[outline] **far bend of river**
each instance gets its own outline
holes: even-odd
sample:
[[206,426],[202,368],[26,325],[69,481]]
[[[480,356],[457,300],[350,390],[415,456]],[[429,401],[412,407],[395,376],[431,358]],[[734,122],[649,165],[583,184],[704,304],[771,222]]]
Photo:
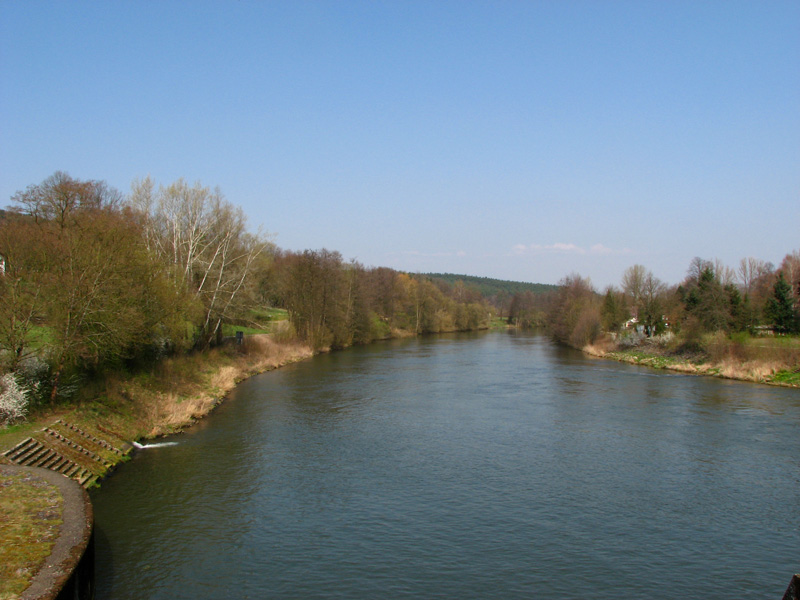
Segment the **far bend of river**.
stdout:
[[800,391],[663,372],[586,357],[533,334],[496,332],[393,341],[321,356],[244,381],[215,413],[185,434],[170,438],[179,445],[142,450],[92,494],[96,512],[98,599],[132,599],[560,599],[723,598],[779,600],[800,564]]

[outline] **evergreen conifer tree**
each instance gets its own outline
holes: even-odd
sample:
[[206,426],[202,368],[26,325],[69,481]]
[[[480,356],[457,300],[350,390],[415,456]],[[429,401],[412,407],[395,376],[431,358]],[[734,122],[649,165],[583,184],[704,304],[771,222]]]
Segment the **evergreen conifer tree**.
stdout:
[[798,317],[795,311],[794,300],[789,283],[786,282],[783,272],[781,271],[775,284],[773,290],[773,295],[768,300],[766,306],[766,314],[772,321],[775,331],[782,334],[790,333],[794,333],[798,331]]

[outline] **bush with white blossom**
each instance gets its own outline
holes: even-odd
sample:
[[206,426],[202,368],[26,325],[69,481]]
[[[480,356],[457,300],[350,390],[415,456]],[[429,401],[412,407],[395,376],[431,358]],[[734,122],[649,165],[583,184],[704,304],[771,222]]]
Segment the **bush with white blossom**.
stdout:
[[25,417],[27,413],[28,403],[28,389],[23,385],[19,383],[16,377],[13,373],[8,373],[0,377],[0,426],[8,425]]

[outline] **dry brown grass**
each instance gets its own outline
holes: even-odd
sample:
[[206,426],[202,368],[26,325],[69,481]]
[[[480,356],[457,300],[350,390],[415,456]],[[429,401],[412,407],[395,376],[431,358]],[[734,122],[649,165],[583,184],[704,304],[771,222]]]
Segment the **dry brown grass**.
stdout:
[[[701,351],[675,351],[680,348],[679,340],[669,344],[659,344],[647,339],[635,347],[622,349],[609,346],[609,340],[584,347],[584,352],[596,356],[613,358],[622,361],[686,373],[703,374],[745,381],[779,383],[780,373],[793,372],[800,369],[800,338],[762,338],[750,337],[745,334],[735,334],[730,337],[720,333],[705,336],[700,343]],[[783,385],[797,385],[787,381]]]
[[760,360],[755,360],[742,362],[730,359],[721,361],[712,367],[717,369],[720,376],[728,378],[760,382],[765,381],[778,372],[787,368],[786,364],[782,362],[771,362]]
[[246,338],[242,354],[247,358],[240,365],[240,369],[249,374],[259,373],[311,357],[313,353],[310,347],[297,341],[279,342],[267,335],[254,335]]
[[8,431],[0,431],[0,451],[9,448],[25,437],[60,418],[91,430],[97,426],[123,440],[133,440],[156,437],[180,431],[212,411],[237,383],[250,376],[311,357],[313,353],[311,348],[294,340],[277,341],[268,335],[247,336],[242,347],[229,346],[205,352],[166,358],[150,370],[133,374],[109,373],[86,384],[81,391],[79,399],[73,404],[56,406],[30,415],[28,423]]
[[245,378],[294,362],[308,358],[313,354],[309,347],[296,342],[278,343],[266,335],[248,336],[242,347],[218,350],[186,358],[190,365],[181,364],[181,358],[173,359],[172,364],[166,364],[162,367],[168,371],[168,376],[159,380],[158,385],[167,385],[168,389],[162,390],[155,394],[147,394],[147,388],[132,394],[134,403],[139,405],[137,412],[142,422],[140,428],[142,437],[151,438],[181,430],[212,411],[226,394]]
[[583,352],[592,356],[599,357],[605,357],[607,353],[605,349],[600,347],[596,344],[586,344],[582,349]]
[[295,342],[276,342],[267,335],[248,336],[243,347],[228,347],[195,354],[168,358],[160,362],[151,372],[128,376],[111,375],[105,378],[102,392],[94,391],[94,400],[83,403],[76,420],[98,421],[125,439],[152,438],[180,431],[212,411],[222,399],[237,383],[250,376],[310,357],[313,353],[309,347]]
[[607,335],[602,335],[592,342],[586,345],[582,348],[582,351],[594,356],[603,357],[609,352],[616,350],[616,345],[613,339]]
[[402,339],[416,336],[417,335],[413,330],[407,329],[402,329],[392,328],[390,337],[393,338]]

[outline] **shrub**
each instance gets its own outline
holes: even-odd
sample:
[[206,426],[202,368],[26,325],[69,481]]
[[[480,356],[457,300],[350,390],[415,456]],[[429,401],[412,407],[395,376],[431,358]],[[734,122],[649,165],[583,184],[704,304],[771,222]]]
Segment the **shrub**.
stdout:
[[620,335],[617,340],[618,347],[621,349],[627,349],[636,347],[642,344],[645,338],[644,334],[634,330],[630,331],[627,331]]
[[704,340],[704,344],[710,359],[714,362],[720,362],[724,360],[732,358],[732,345],[726,334],[722,331],[718,331],[708,335]]
[[272,336],[275,341],[281,343],[286,343],[295,340],[297,336],[296,330],[291,322],[287,320],[283,321],[277,321],[273,323]]
[[26,387],[18,382],[17,378],[13,373],[8,373],[0,377],[0,425],[4,426],[12,423],[25,417],[27,413],[28,403],[28,391]]
[[656,346],[663,349],[666,349],[674,345],[676,337],[673,332],[667,331],[651,337],[651,342]]
[[576,348],[581,348],[588,344],[592,343],[599,338],[602,332],[601,321],[599,311],[594,307],[590,307],[582,310],[574,327],[570,333],[569,338],[569,343]]
[[704,331],[704,327],[696,317],[690,316],[684,322],[681,330],[682,336],[682,343],[678,349],[682,352],[704,352],[704,346],[703,339]]

